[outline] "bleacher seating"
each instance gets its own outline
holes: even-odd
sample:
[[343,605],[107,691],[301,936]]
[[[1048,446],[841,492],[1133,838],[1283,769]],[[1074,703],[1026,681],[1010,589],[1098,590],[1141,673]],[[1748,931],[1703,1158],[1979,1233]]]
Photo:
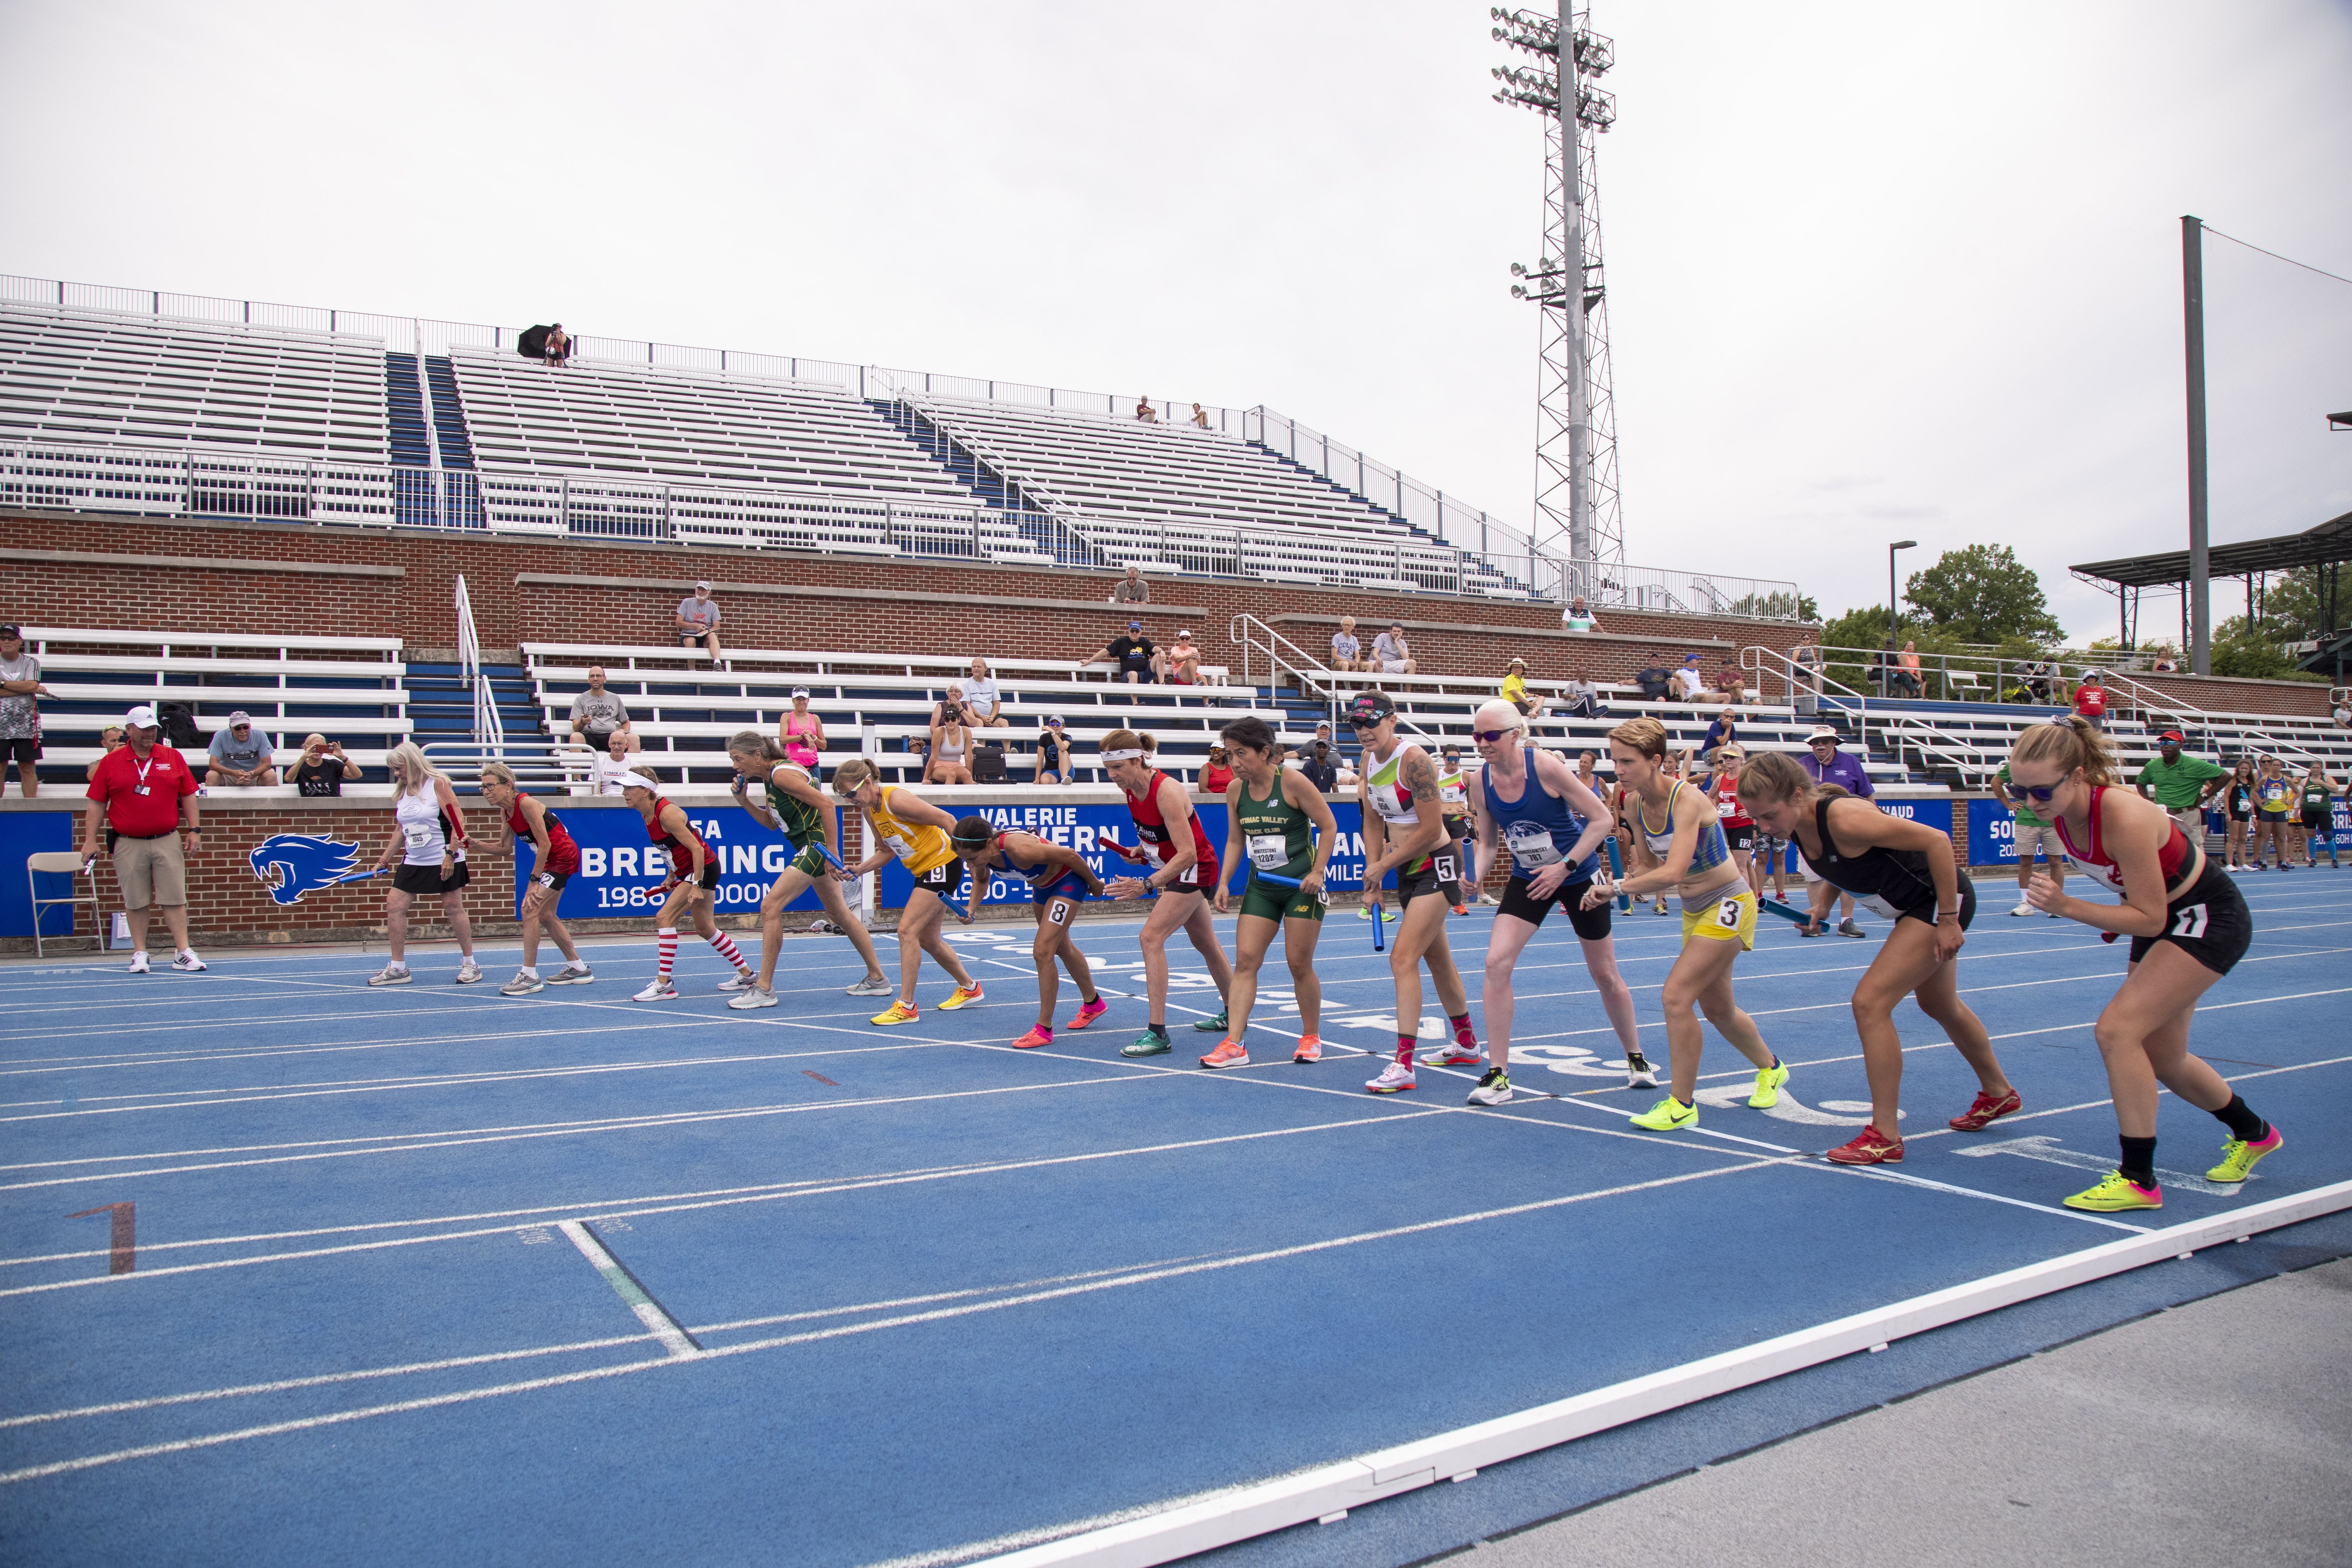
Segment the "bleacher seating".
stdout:
[[[2065,710],[1990,702],[1871,700],[1864,722],[1874,743],[1955,785],[1982,789],[2002,764],[2019,732]],[[2326,716],[2202,710],[2180,715],[2142,713],[2120,704],[2110,711],[2105,729],[2122,772],[2129,778],[2158,753],[2157,735],[2178,726],[2190,752],[2211,759],[2277,753],[2298,770],[2315,759],[2338,774],[2352,770],[2352,733],[2337,730]],[[1827,697],[1823,709],[1851,710],[1852,705]]]

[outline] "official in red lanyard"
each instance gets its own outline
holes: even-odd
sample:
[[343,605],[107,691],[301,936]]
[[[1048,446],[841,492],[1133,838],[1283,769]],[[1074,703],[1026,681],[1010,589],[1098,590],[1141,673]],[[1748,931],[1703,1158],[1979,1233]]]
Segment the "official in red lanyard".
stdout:
[[201,851],[196,781],[180,752],[158,743],[161,729],[151,706],[131,709],[125,719],[125,744],[101,758],[91,773],[81,851],[86,861],[97,858],[102,829],[110,826],[119,837],[110,857],[123,898],[134,951],[128,968],[131,973],[150,973],[147,942],[151,909],[161,909],[176,951],[169,968],[181,973],[199,973],[207,967],[187,944],[185,861]]

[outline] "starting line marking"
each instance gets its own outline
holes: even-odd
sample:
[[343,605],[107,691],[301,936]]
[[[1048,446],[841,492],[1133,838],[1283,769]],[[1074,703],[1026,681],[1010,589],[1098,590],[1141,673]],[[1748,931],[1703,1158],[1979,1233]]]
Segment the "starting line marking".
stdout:
[[706,1353],[589,1229],[586,1224],[577,1220],[565,1220],[557,1226],[674,1359],[692,1359]]

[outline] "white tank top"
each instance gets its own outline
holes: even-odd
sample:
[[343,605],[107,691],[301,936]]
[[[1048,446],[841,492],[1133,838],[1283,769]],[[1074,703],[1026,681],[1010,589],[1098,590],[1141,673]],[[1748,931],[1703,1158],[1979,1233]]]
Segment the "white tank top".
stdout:
[[[402,794],[395,798],[395,816],[405,842],[404,865],[437,867],[447,847],[446,826],[436,791],[429,781],[422,794]],[[462,861],[466,854],[461,847],[456,850],[456,859]]]
[[1403,753],[1408,748],[1407,743],[1401,743],[1387,759],[1375,763],[1368,748],[1364,758],[1368,770],[1365,784],[1364,797],[1387,822],[1399,825],[1418,825],[1417,810],[1411,797],[1400,788],[1399,771]]

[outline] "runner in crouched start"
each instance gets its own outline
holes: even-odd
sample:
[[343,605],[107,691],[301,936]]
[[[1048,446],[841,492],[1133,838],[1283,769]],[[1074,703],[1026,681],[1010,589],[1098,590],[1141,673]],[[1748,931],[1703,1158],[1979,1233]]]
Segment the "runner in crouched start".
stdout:
[[962,876],[962,863],[947,839],[957,819],[904,787],[882,785],[873,763],[855,757],[837,766],[831,788],[860,809],[881,847],[846,870],[853,879],[879,869],[895,858],[912,873],[913,886],[897,928],[901,961],[900,988],[893,1006],[868,1020],[877,1026],[895,1026],[915,1022],[920,1016],[915,999],[921,958],[927,952],[954,979],[956,989],[939,1007],[953,1012],[982,999],[984,991],[941,934],[950,900]]
[[722,992],[742,992],[754,984],[754,975],[730,937],[718,929],[713,913],[713,895],[721,869],[681,808],[661,795],[654,780],[632,772],[622,778],[624,798],[646,823],[650,841],[667,850],[671,862],[671,872],[651,892],[663,895],[656,916],[658,965],[656,978],[631,999],[638,1001],[676,1000],[678,994],[672,979],[678,941],[677,919],[681,911],[690,912],[694,928],[737,972],[719,987]]
[[[479,783],[484,797],[501,813],[505,829],[504,848],[512,853],[527,839],[535,848],[534,869],[520,913],[523,961],[516,977],[499,990],[504,996],[534,994],[547,985],[592,983],[593,970],[582,958],[556,912],[563,887],[581,868],[580,851],[558,816],[518,787],[514,773],[507,764],[492,762],[482,765]],[[555,976],[542,979],[537,966],[538,945],[543,931],[568,962]]]
[[1070,933],[1076,910],[1089,893],[1101,895],[1105,886],[1078,852],[1024,832],[998,830],[984,817],[971,815],[957,821],[950,841],[970,871],[971,884],[966,916],[974,914],[992,870],[1000,868],[1028,881],[1038,929],[1033,946],[1040,995],[1038,1023],[1013,1045],[1017,1048],[1038,1048],[1053,1043],[1053,1014],[1058,994],[1057,960],[1078,985],[1084,1003],[1068,1026],[1073,1032],[1087,1027],[1108,1009],[1096,989],[1088,963]]
[[1132,853],[1110,839],[1104,845],[1129,861],[1155,858],[1158,865],[1145,877],[1119,877],[1108,885],[1113,900],[1151,898],[1155,901],[1140,932],[1150,1016],[1146,1032],[1122,1049],[1122,1056],[1139,1058],[1172,1050],[1165,1022],[1169,979],[1166,942],[1181,928],[1203,960],[1222,1002],[1217,1016],[1194,1023],[1197,1030],[1224,1030],[1233,969],[1217,938],[1205,893],[1221,880],[1219,862],[1181,783],[1152,766],[1145,737],[1124,729],[1109,732],[1099,744],[1106,773],[1122,790],[1141,847]]
[[2028,885],[2028,897],[2040,910],[2131,941],[2126,978],[2095,1025],[2119,1125],[2121,1157],[2117,1169],[2097,1185],[2063,1200],[2067,1206],[2096,1212],[2161,1208],[2163,1198],[2153,1170],[2160,1084],[2222,1122],[2229,1132],[2221,1163],[2205,1173],[2211,1182],[2239,1184],[2284,1141],[2277,1129],[2252,1111],[2214,1068],[2187,1050],[2197,1000],[2242,959],[2252,941],[2252,917],[2238,888],[2157,804],[2116,784],[2108,743],[2097,728],[2077,715],[2063,715],[2028,729],[2012,745],[2009,763],[2011,783],[2055,828],[2070,860],[2122,899],[2121,904],[2074,900],[2041,874]]
[[1480,707],[1473,719],[1473,742],[1485,764],[1472,799],[1477,825],[1474,876],[1479,884],[1498,853],[1509,855],[1512,869],[1490,939],[1485,967],[1483,997],[1491,1065],[1468,1097],[1472,1104],[1498,1105],[1510,1101],[1509,1044],[1514,1019],[1513,972],[1517,960],[1555,904],[1564,909],[1580,941],[1584,962],[1625,1056],[1632,1087],[1655,1087],[1655,1073],[1641,1051],[1633,997],[1615,963],[1610,903],[1584,901],[1601,867],[1599,851],[1617,828],[1611,808],[1558,756],[1526,744],[1526,721],[1512,703],[1497,699]]
[[[1312,962],[1328,900],[1324,882],[1328,858],[1338,842],[1336,819],[1317,785],[1301,771],[1282,767],[1282,747],[1265,721],[1249,715],[1228,725],[1222,734],[1235,776],[1226,794],[1229,829],[1224,860],[1249,868],[1236,923],[1236,963],[1227,1001],[1228,1033],[1200,1065],[1213,1069],[1250,1066],[1245,1039],[1263,963],[1277,931],[1282,936],[1302,1029],[1292,1060],[1307,1064],[1320,1059],[1320,984]],[[1215,885],[1214,908],[1221,915],[1230,909],[1229,889],[1221,875]]]
[[1365,1086],[1376,1095],[1415,1089],[1414,1063],[1421,1009],[1420,971],[1424,962],[1453,1030],[1453,1042],[1436,1058],[1439,1066],[1481,1066],[1485,1059],[1469,1018],[1466,993],[1450,952],[1444,919],[1461,900],[1458,855],[1441,816],[1436,766],[1422,748],[1397,740],[1394,701],[1377,689],[1358,695],[1349,717],[1363,750],[1360,798],[1369,808],[1361,816],[1366,857],[1363,900],[1376,920],[1381,918],[1381,883],[1389,869],[1396,869],[1402,917],[1391,941],[1391,966],[1395,984],[1398,1042],[1395,1059]]
[[1849,894],[1894,923],[1852,996],[1852,1009],[1862,1045],[1873,1105],[1873,1121],[1848,1143],[1827,1152],[1829,1162],[1851,1165],[1899,1163],[1905,1156],[1897,1110],[1905,1058],[1893,1011],[1906,994],[1941,1027],[1980,1081],[1970,1110],[1948,1122],[1955,1131],[1974,1131],[2021,1109],[2021,1100],[2002,1071],[1982,1022],[1958,995],[1955,961],[1978,907],[1973,882],[1957,865],[1949,835],[1920,823],[1894,816],[1832,784],[1816,784],[1800,763],[1783,753],[1768,752],[1748,761],[1738,783],[1746,808],[1767,833],[1793,839],[1824,889],[1817,916],[1835,891]]
[[[727,751],[738,774],[731,790],[736,802],[765,827],[782,833],[793,853],[763,898],[761,914],[762,948],[756,982],[729,1002],[731,1010],[774,1007],[773,976],[781,952],[783,911],[803,891],[813,889],[828,919],[846,934],[866,969],[866,975],[845,989],[853,996],[880,996],[892,992],[869,933],[847,903],[840,873],[827,856],[838,857],[838,811],[802,766],[790,761],[772,737],[747,729],[730,736]],[[761,799],[752,799],[748,788],[754,778],[761,782]]]

